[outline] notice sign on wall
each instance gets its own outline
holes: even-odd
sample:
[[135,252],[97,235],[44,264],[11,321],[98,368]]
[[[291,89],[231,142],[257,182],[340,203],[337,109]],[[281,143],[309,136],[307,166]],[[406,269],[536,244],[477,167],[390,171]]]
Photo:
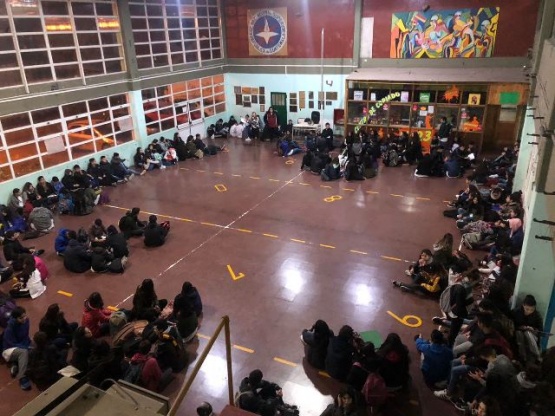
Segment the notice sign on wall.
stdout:
[[254,56],[265,56],[269,55],[278,56],[287,56],[287,8],[282,7],[280,8],[258,9],[249,9],[247,14],[249,47],[249,55]]

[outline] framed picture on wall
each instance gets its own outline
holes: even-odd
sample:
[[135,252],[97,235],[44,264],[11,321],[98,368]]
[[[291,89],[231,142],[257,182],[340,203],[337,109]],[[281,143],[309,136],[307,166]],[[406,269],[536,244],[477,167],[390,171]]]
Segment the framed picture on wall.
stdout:
[[251,100],[252,104],[258,104],[258,95],[252,95]]
[[468,95],[468,105],[480,105],[481,95],[482,94],[472,93]]
[[251,107],[251,95],[245,95],[247,94],[243,95],[243,106],[246,107]]
[[266,111],[265,106],[266,105],[260,105],[260,113],[264,113]]
[[308,108],[310,109],[314,109],[314,102],[313,100],[309,100],[308,104]]
[[241,87],[239,86],[234,86],[234,93],[237,94],[241,94]]
[[259,98],[259,103],[261,104],[265,104],[265,95],[260,95]]
[[237,94],[235,95],[236,99],[236,105],[243,105],[243,96],[241,94]]

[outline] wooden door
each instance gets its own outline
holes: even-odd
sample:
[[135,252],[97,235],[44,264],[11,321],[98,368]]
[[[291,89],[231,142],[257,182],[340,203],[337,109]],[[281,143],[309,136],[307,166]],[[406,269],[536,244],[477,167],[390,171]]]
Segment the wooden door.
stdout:
[[278,92],[271,92],[271,105],[274,111],[278,116],[278,121],[281,126],[285,126],[288,122],[287,113],[287,94]]

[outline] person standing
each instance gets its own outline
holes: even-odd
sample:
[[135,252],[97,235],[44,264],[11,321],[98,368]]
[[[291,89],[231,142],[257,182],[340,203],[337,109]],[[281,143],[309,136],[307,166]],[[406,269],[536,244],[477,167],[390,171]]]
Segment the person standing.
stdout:
[[266,133],[265,137],[269,138],[270,141],[272,141],[278,136],[279,132],[279,121],[277,113],[276,114],[271,106],[264,116],[265,129]]

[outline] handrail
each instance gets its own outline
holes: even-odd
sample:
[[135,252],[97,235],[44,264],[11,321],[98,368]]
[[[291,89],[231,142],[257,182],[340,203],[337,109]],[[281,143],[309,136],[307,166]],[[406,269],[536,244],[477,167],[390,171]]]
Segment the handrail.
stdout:
[[220,333],[224,329],[226,349],[226,353],[228,386],[229,404],[233,406],[233,389],[232,366],[231,355],[230,324],[229,316],[226,315],[222,317],[220,322],[209,340],[208,344],[198,359],[193,369],[189,378],[185,381],[178,394],[172,406],[166,416],[175,416],[179,407],[190,388],[201,367]]

